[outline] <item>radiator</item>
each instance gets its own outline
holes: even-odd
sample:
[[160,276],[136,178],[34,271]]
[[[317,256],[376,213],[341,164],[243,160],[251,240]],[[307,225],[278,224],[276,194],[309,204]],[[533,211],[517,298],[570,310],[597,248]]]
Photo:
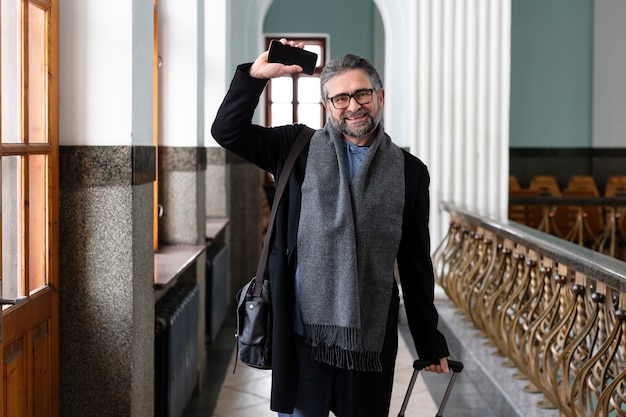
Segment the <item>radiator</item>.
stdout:
[[181,417],[198,383],[198,349],[199,305],[199,288],[197,284],[189,283],[178,283],[157,302],[155,312],[155,417]]
[[206,338],[207,343],[213,343],[224,321],[228,307],[228,269],[229,259],[228,250],[226,245],[216,245],[210,247],[207,252],[206,273],[206,299],[205,316]]

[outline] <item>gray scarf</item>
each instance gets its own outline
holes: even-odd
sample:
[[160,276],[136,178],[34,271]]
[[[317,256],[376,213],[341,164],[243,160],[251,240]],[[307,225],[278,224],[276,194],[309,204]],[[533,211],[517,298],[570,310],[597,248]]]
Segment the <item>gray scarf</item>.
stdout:
[[405,198],[404,156],[401,149],[394,145],[381,126],[350,186],[346,173],[344,139],[329,122],[326,128],[315,133],[311,140],[302,190],[302,201],[297,243],[300,274],[300,302],[306,336],[313,349],[314,359],[337,367],[362,371],[381,371],[380,354],[383,344],[394,279],[394,264],[400,242]]

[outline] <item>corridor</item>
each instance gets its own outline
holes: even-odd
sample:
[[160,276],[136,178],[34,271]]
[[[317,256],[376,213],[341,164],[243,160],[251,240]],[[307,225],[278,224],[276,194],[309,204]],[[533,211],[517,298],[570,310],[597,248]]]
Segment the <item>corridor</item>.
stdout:
[[[238,363],[234,374],[233,370],[235,357],[234,346],[234,318],[229,317],[214,343],[207,347],[208,370],[203,381],[203,388],[201,393],[191,399],[183,417],[275,417],[276,413],[269,411],[270,372],[257,370]],[[404,417],[432,417],[436,415],[440,399],[450,377],[441,375],[421,373],[417,380]],[[465,374],[461,373],[458,377],[443,416],[485,417],[494,417],[492,412],[481,399],[475,386]],[[410,338],[407,324],[402,322],[399,327],[399,346],[391,406],[389,417],[397,416],[409,383],[412,371],[412,365],[415,355],[411,346],[406,343]],[[431,392],[435,393],[437,401],[433,399]]]

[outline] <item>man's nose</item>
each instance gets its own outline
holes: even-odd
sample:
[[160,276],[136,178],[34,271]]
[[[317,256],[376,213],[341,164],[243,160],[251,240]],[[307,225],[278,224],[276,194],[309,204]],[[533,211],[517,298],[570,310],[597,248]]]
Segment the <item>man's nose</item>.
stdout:
[[362,105],[358,103],[355,97],[349,97],[349,105],[347,109],[352,112],[353,112],[360,109],[362,106]]

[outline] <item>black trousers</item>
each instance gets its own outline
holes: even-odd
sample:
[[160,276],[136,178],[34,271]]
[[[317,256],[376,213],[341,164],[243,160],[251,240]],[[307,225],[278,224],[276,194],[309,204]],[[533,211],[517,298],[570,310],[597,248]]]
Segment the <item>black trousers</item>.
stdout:
[[304,417],[327,417],[330,410],[338,417],[388,417],[393,384],[395,363],[398,346],[398,320],[399,298],[395,290],[389,311],[381,360],[383,372],[368,372],[340,369],[333,366],[314,361],[311,357],[310,347],[306,345],[301,337],[297,336],[299,371],[299,376],[296,404],[293,416]]

